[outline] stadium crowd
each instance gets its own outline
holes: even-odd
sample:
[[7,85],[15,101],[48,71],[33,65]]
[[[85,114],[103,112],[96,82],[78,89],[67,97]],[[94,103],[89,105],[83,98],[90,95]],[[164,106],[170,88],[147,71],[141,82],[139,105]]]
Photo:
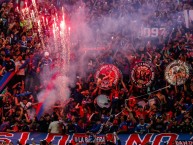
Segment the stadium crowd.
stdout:
[[[160,0],[107,0],[105,1],[85,0],[80,3],[90,10],[86,20],[93,28],[99,25],[101,21],[96,21],[104,17],[117,17],[117,19],[123,16],[135,18],[139,15],[145,18],[141,20],[145,26],[152,27],[165,27],[166,30],[163,34],[153,38],[146,38],[139,34],[134,34],[136,28],[124,26],[118,33],[108,34],[102,34],[96,39],[101,43],[98,45],[108,47],[96,57],[90,58],[87,64],[87,69],[84,76],[77,75],[75,86],[70,88],[71,94],[69,100],[58,100],[53,107],[50,112],[46,112],[39,118],[30,116],[31,112],[36,109],[39,103],[37,97],[38,93],[45,87],[40,80],[41,72],[45,73],[44,69],[48,70],[56,66],[57,58],[50,52],[45,52],[42,45],[36,21],[27,26],[27,21],[23,19],[21,14],[17,9],[13,1],[1,3],[0,15],[0,79],[8,72],[16,71],[17,73],[0,94],[0,113],[1,117],[0,128],[0,132],[17,132],[22,131],[59,133],[63,134],[68,133],[108,133],[112,132],[123,133],[161,133],[165,132],[182,133],[188,133],[192,134],[193,128],[193,113],[192,109],[193,101],[193,80],[191,70],[189,79],[183,85],[171,85],[170,87],[164,88],[169,85],[164,76],[164,71],[167,65],[177,59],[188,63],[190,70],[193,64],[193,32],[192,21],[187,29],[183,14],[183,10],[190,10],[193,8],[192,1]],[[95,73],[102,64],[112,64],[118,67],[122,74],[122,76],[118,83],[109,90],[102,90],[95,80]],[[131,71],[134,65],[141,61],[146,61],[153,65],[155,73],[155,78],[150,86],[139,88],[134,84],[131,78]],[[109,109],[102,108],[97,104],[96,99],[101,94],[110,96],[111,104]],[[64,4],[71,7],[66,11],[70,21],[71,12],[79,2],[71,0],[61,1],[58,0],[56,4]],[[62,7],[56,7],[51,6],[47,13],[48,17],[51,17],[52,12]],[[74,53],[70,61],[78,63],[79,56]],[[44,30],[43,34],[48,35],[49,31]],[[145,13],[146,10],[151,13]],[[39,9],[44,6],[40,5]],[[73,53],[74,48],[71,48]]]

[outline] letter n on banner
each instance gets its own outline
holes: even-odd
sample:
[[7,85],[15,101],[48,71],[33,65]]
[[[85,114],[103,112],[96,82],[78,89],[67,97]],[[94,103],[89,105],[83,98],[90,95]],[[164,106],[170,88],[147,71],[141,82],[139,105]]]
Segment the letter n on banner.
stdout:
[[57,144],[60,145],[65,145],[67,142],[69,138],[69,135],[65,135],[55,134],[48,134],[45,140],[49,143],[53,141],[55,138],[56,137],[60,137],[60,139]]
[[29,138],[30,133],[28,132],[23,132],[21,135],[20,140],[19,138],[19,143],[23,145],[23,144],[27,144],[26,143]]
[[6,142],[7,144],[11,142],[11,139],[5,138],[1,138],[1,136],[6,137],[13,137],[14,135],[15,134],[4,132],[0,132],[0,142]]
[[126,145],[132,145],[137,144],[135,145],[139,144],[144,145],[149,142],[150,142],[150,140],[153,134],[148,134],[144,135],[143,139],[140,138],[139,134],[131,134],[127,140],[126,143]]

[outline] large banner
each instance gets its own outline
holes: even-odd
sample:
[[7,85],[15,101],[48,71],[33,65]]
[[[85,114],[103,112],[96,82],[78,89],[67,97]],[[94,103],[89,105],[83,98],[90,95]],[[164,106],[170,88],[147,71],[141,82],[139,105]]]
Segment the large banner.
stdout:
[[[81,134],[63,135],[44,133],[31,133],[27,132],[15,133],[0,132],[0,143],[4,142],[8,143],[13,142],[14,145],[21,143],[19,144],[24,145],[27,143],[32,144],[33,140],[37,145],[44,140],[49,143],[52,142],[53,145],[65,145],[69,143],[76,144],[87,144],[93,142],[97,143],[98,145],[100,144],[104,144],[107,142],[106,141],[115,143],[117,142],[116,137],[112,134],[103,134],[97,135]],[[193,145],[193,135],[187,134],[164,133],[159,133],[161,134],[118,134],[118,136],[120,140],[122,145],[144,145],[148,143],[152,145],[166,145],[164,144],[171,145]]]

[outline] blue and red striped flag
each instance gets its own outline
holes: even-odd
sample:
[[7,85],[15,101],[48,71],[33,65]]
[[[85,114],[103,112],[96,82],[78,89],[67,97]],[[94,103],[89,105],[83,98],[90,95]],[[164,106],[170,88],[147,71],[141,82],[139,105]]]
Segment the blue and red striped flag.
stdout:
[[46,106],[46,100],[50,93],[54,88],[54,82],[58,76],[59,74],[60,73],[57,73],[53,74],[53,75],[50,80],[45,89],[42,96],[43,98],[40,99],[43,100],[39,103],[36,109],[36,113],[38,120],[39,120],[42,115],[43,115],[45,106]]

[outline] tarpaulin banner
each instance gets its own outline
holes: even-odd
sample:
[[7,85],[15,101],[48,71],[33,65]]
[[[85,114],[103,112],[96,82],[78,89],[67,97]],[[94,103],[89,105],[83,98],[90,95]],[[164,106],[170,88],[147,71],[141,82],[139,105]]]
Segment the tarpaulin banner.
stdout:
[[[84,145],[82,144],[87,144],[93,142],[97,143],[98,144],[104,144],[108,141],[116,143],[117,142],[117,138],[112,133],[108,134],[103,134],[95,135],[80,133],[60,135],[58,134],[40,133],[20,132],[16,133],[0,132],[0,142],[4,142],[8,143],[13,142],[14,145],[18,143],[24,145],[27,143],[31,145],[33,140],[36,144],[38,144],[45,139],[48,143],[52,142],[53,145],[64,145],[69,143],[73,144],[77,144],[78,143]],[[120,139],[122,145],[139,145],[137,144],[146,145],[144,144],[149,143],[152,145],[166,145],[164,144],[171,145],[176,145],[180,144],[181,145],[185,144],[188,145],[192,145],[193,143],[193,135],[187,134],[166,133],[154,134],[148,133],[150,134],[118,134],[118,138]]]

